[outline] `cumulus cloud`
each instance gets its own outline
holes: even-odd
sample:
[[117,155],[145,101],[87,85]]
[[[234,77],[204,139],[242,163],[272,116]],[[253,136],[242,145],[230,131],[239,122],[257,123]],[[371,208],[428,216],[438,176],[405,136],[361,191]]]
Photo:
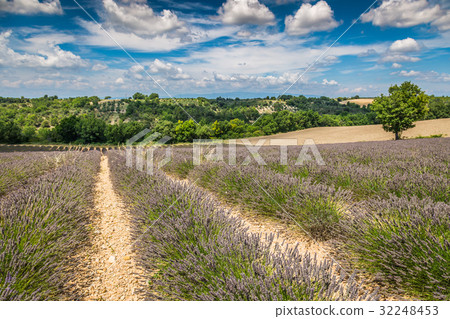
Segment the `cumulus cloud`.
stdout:
[[138,35],[147,36],[159,35],[165,33],[176,30],[179,31],[186,31],[184,27],[184,23],[178,20],[178,18],[171,10],[163,10],[161,14],[157,14],[145,3],[141,1],[127,1],[130,3],[124,4],[117,3],[113,0],[103,0],[103,4],[105,11],[105,23],[116,30],[131,32]]
[[124,84],[124,79],[121,77],[120,77],[115,80],[115,84]]
[[450,11],[447,11],[445,15],[444,15],[438,19],[432,22],[432,25],[437,27],[438,29],[442,31],[446,31],[450,30]]
[[420,75],[421,73],[422,72],[414,71],[415,70],[407,71],[403,70],[399,72],[400,77],[401,76],[408,77],[415,77]]
[[104,70],[108,68],[107,65],[106,65],[102,63],[98,63],[94,65],[93,65],[92,69],[93,71],[97,71]]
[[426,0],[384,0],[379,7],[372,9],[361,17],[362,22],[372,22],[373,25],[380,26],[388,26],[404,28],[429,23],[440,18],[443,13],[439,4],[432,5]]
[[325,85],[338,85],[338,82],[334,80],[328,81],[327,79],[323,79],[322,84]]
[[402,67],[402,65],[397,63],[393,63],[392,66],[392,68],[397,69]]
[[416,62],[420,61],[420,58],[416,57],[408,56],[407,55],[395,54],[394,55],[388,54],[381,59],[382,62]]
[[423,81],[432,82],[450,82],[450,74],[444,73],[439,73],[435,71],[429,71],[425,72],[412,70],[409,71],[404,70],[397,72],[393,72],[392,75],[398,75],[404,77],[413,77],[419,79]]
[[44,0],[42,3],[38,0],[0,0],[0,12],[5,12],[15,14],[24,15],[47,14],[62,14],[63,12],[61,5],[59,0]]
[[224,82],[233,87],[248,88],[248,87],[269,88],[269,87],[273,88],[281,86],[289,85],[297,81],[297,83],[308,83],[303,77],[299,79],[301,73],[295,72],[286,72],[282,74],[275,75],[265,75],[251,74],[253,75],[239,73],[237,74],[229,74],[215,73],[214,71],[214,77],[207,82],[205,78],[203,81],[205,83]]
[[420,46],[417,42],[417,41],[411,38],[407,38],[405,39],[396,41],[391,45],[389,50],[392,52],[413,52],[418,51],[420,50]]
[[366,57],[376,55],[379,53],[376,50],[372,49],[368,49],[368,50],[359,54],[358,53],[358,57]]
[[262,4],[257,0],[227,0],[221,7],[218,11],[219,17],[223,23],[227,24],[238,25],[248,24],[263,25],[270,25],[274,24],[275,16],[266,6]]
[[22,54],[8,47],[9,41],[12,31],[7,31],[0,34],[0,65],[4,65],[18,67],[44,67],[53,68],[84,67],[89,64],[79,56],[78,56],[69,51],[62,50],[60,47],[53,42],[49,41],[38,48],[36,54],[30,54],[26,53]]
[[[193,43],[199,43],[221,37],[234,35],[238,30],[238,26],[225,26],[217,28],[203,28],[196,25],[187,25],[184,21],[180,21],[175,13],[168,10],[164,10],[159,14],[149,7],[145,0],[131,0],[118,2],[113,0],[103,0],[103,10],[99,14],[101,18],[101,23],[103,27],[109,34],[107,34],[93,22],[80,19],[77,21],[83,28],[87,30],[88,35],[82,35],[78,37],[84,44],[96,46],[109,47],[117,47],[116,41],[126,48],[139,51],[148,52],[164,52],[174,50]],[[203,24],[206,19],[201,20],[193,23]],[[220,22],[215,21],[216,24]],[[115,41],[111,40],[112,37]]]
[[333,11],[326,1],[323,0],[314,5],[305,2],[296,13],[295,16],[288,15],[285,20],[286,32],[290,35],[302,36],[313,32],[330,30],[336,28],[339,24],[334,18],[334,13]]
[[174,66],[174,65],[170,63],[166,63],[158,59],[156,59],[150,64],[149,68],[149,72],[151,73],[160,75],[167,79],[176,80],[184,80],[189,79],[192,77],[184,72],[181,67]]
[[400,64],[397,63],[404,62],[416,62],[420,61],[420,57],[411,56],[411,53],[417,52],[421,50],[421,47],[417,41],[411,38],[405,38],[407,39],[398,40],[392,43],[389,48],[385,52],[380,60],[381,62],[385,62],[394,63],[393,67]]

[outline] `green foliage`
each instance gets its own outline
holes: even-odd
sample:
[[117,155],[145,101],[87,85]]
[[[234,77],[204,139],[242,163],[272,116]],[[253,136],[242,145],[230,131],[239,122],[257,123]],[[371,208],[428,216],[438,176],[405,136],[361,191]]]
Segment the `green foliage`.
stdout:
[[72,116],[65,118],[57,125],[55,129],[56,131],[57,141],[63,142],[65,143],[69,143],[77,140],[79,136],[78,133],[77,129],[79,121],[77,117],[75,116]]
[[192,120],[184,121],[179,121],[175,128],[175,137],[178,142],[183,142],[187,141],[191,142],[195,137],[196,130],[197,128],[197,124],[191,119]]
[[426,119],[450,118],[450,97],[440,97],[430,96],[430,100],[428,105],[429,109]]
[[133,99],[136,100],[141,99],[145,99],[146,96],[144,94],[137,92],[134,94],[133,95]]
[[410,82],[405,82],[399,86],[395,85],[389,88],[389,96],[382,95],[374,100],[371,109],[377,113],[377,117],[382,123],[384,130],[395,133],[395,139],[399,139],[404,130],[414,127],[414,122],[423,119],[426,115],[428,111],[427,102],[428,104],[428,98],[420,88]]
[[20,126],[14,122],[10,120],[8,121],[2,121],[0,118],[0,140],[1,142],[10,143],[20,143],[22,140],[22,132]]
[[[194,139],[233,139],[274,134],[322,126],[345,126],[378,124],[379,120],[376,113],[368,108],[351,103],[344,105],[339,104],[338,100],[326,97],[315,98],[311,97],[286,95],[280,96],[278,100],[274,97],[247,99],[232,99],[219,97],[215,99],[198,98],[160,99],[157,93],[147,95],[137,92],[130,98],[118,100],[109,100],[110,96],[101,102],[97,96],[60,99],[56,96],[47,96],[32,99],[20,98],[0,98],[0,124],[3,128],[0,134],[0,143],[41,142],[80,143],[109,143],[116,144],[123,143],[129,138],[144,128],[149,128],[153,131],[172,138],[171,142],[190,142]],[[431,97],[429,105],[430,111],[426,119],[450,117],[450,97]],[[33,136],[31,127],[35,127],[38,132]],[[274,112],[259,113],[267,108]],[[189,115],[198,122],[193,124]]]
[[80,118],[77,127],[77,132],[80,139],[83,144],[102,143],[106,142],[105,134],[106,124],[103,120],[95,118],[93,115],[90,115],[85,117]]
[[32,126],[25,126],[22,130],[22,138],[24,142],[29,142],[34,141],[34,140],[36,136],[36,127]]

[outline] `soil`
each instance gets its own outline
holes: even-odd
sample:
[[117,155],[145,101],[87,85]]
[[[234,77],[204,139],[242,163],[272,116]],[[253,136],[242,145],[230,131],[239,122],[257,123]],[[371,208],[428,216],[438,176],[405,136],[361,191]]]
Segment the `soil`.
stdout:
[[81,300],[130,301],[147,300],[147,287],[145,271],[138,266],[137,259],[132,249],[133,243],[132,239],[130,218],[123,202],[113,189],[107,157],[103,156],[101,160],[101,166],[95,190],[95,207],[93,213],[96,217],[93,226],[93,242],[92,247],[78,256],[81,261],[79,269],[80,275],[76,280]]

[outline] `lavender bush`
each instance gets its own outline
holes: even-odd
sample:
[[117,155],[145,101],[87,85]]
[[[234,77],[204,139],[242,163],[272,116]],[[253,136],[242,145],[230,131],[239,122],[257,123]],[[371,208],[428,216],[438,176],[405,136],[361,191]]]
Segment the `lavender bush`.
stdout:
[[73,161],[75,156],[73,152],[58,152],[34,152],[12,153],[0,153],[0,196],[17,187],[23,186],[32,179],[41,175],[50,170],[61,166],[68,162]]
[[359,203],[354,212],[354,219],[347,222],[348,239],[339,245],[352,254],[357,265],[379,276],[396,288],[411,295],[430,300],[450,300],[450,205],[442,203],[435,203],[429,200],[409,199],[392,196],[388,199],[375,198]]
[[[92,204],[92,194],[95,181],[94,177],[99,170],[100,152],[71,153],[73,161],[35,179],[33,183],[0,198],[0,300],[60,300],[65,298],[64,284],[72,278],[73,274],[68,273],[67,267],[71,256],[75,255],[89,239],[88,225],[91,223],[89,209]],[[39,155],[29,155],[33,158]]]

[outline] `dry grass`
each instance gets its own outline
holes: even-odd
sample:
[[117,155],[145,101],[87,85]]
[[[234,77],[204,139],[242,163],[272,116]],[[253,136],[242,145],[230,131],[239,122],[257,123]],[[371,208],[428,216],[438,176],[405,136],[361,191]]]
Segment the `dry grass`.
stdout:
[[[342,143],[372,141],[379,141],[394,140],[394,135],[383,130],[381,125],[367,125],[365,126],[327,127],[319,127],[285,133],[281,133],[269,136],[249,138],[252,144],[256,143],[261,139],[265,139],[264,145],[303,145],[306,139],[313,139],[316,144]],[[416,122],[416,127],[408,130],[403,133],[403,138],[413,138],[421,136],[427,136],[443,134],[444,137],[450,137],[450,118],[446,119],[442,119],[422,121]],[[277,141],[277,139],[286,139],[283,141]],[[238,139],[238,143],[242,142]]]
[[360,106],[366,106],[372,103],[374,99],[372,98],[369,98],[365,99],[354,99],[342,101],[341,100],[340,104],[347,104],[347,102],[355,103],[356,104]]

